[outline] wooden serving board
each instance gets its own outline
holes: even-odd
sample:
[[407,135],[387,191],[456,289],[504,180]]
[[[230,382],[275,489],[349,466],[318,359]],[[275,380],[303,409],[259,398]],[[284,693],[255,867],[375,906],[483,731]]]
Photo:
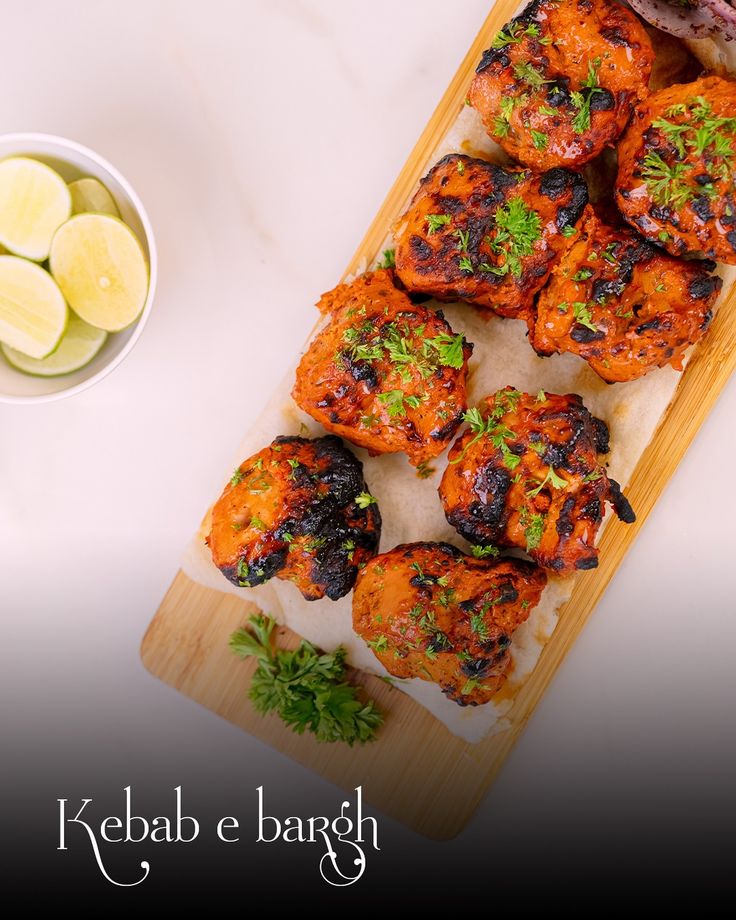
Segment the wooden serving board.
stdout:
[[[179,571],[144,637],[141,650],[143,662],[153,675],[346,790],[362,784],[367,801],[376,808],[432,838],[447,839],[457,834],[472,816],[540,699],[595,606],[736,365],[736,285],[723,300],[706,338],[698,345],[679,384],[673,400],[628,484],[627,493],[639,516],[634,526],[606,528],[601,539],[600,566],[575,582],[571,598],[561,610],[558,624],[533,672],[517,695],[509,716],[511,728],[474,745],[460,740],[412,699],[368,673],[355,676],[387,715],[377,741],[363,747],[317,744],[311,736],[296,736],[274,716],[263,717],[254,711],[246,693],[255,662],[240,662],[229,650],[227,640],[232,631],[244,624],[255,607],[245,600],[201,586]],[[463,102],[475,67],[484,49],[518,7],[518,0],[498,0],[345,272],[354,272],[376,257],[394,218],[400,213],[439,141],[451,127]],[[300,639],[293,632],[281,627],[278,642],[294,646]]]

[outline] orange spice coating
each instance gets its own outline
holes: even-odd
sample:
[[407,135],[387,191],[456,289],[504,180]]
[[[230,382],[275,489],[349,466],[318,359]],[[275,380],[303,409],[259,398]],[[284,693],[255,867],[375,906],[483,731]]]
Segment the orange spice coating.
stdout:
[[637,107],[631,122],[618,147],[619,167],[615,201],[623,215],[643,236],[656,242],[674,255],[698,253],[721,262],[736,264],[736,82],[710,76],[685,84],[677,84],[655,93]]
[[477,110],[489,135],[514,159],[539,171],[557,166],[578,167],[590,161],[622,134],[635,103],[646,96],[654,55],[646,30],[630,10],[611,0],[535,0],[497,35],[491,48],[484,53],[469,91],[469,103]]
[[670,364],[680,370],[686,349],[702,337],[710,322],[714,303],[722,286],[722,279],[710,273],[715,264],[696,260],[686,261],[672,257],[627,228],[606,225],[590,210],[582,229],[553,271],[549,282],[537,300],[536,316],[530,324],[530,342],[540,355],[549,355],[558,352],[569,352],[583,357],[600,377],[610,383],[633,380],[656,368]]
[[241,587],[254,587],[274,577],[294,582],[308,601],[326,596],[334,600],[351,591],[360,565],[376,554],[380,537],[381,519],[377,504],[368,492],[360,462],[336,437],[328,436],[311,440],[299,437],[280,437],[241,464],[213,508],[208,542],[214,563],[228,580]]
[[474,544],[524,548],[534,561],[562,576],[598,566],[598,552],[594,542],[608,501],[621,519],[630,524],[636,517],[616,482],[608,477],[597,456],[608,451],[608,430],[604,422],[591,416],[579,396],[541,393],[534,397],[509,387],[486,399],[482,409],[469,413],[471,428],[460,436],[449,452],[449,462],[438,489],[447,520],[464,537]]
[[376,454],[404,451],[415,466],[440,454],[450,442],[459,425],[466,407],[466,375],[472,347],[461,334],[455,334],[441,313],[412,302],[406,293],[394,287],[392,272],[384,270],[364,274],[324,295],[317,306],[330,320],[311,343],[298,367],[292,395],[299,406],[327,429]]
[[539,289],[543,286],[558,255],[568,246],[568,235],[581,216],[588,199],[587,186],[580,175],[558,168],[536,176],[526,170],[510,169],[482,160],[452,153],[438,162],[422,181],[410,205],[394,228],[397,274],[408,290],[428,294],[442,300],[463,300],[488,308],[505,317],[525,318]]
[[359,574],[353,599],[353,626],[389,672],[399,678],[419,678],[437,683],[448,697],[463,706],[487,703],[505,682],[510,663],[510,647],[513,635],[539,601],[547,579],[543,571],[531,563],[514,559],[487,560],[469,557],[450,544],[421,542],[401,545],[372,559]]

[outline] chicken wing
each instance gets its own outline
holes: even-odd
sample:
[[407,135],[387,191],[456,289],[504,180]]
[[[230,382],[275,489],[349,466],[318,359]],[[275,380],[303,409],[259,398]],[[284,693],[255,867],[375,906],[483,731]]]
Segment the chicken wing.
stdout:
[[580,175],[558,168],[536,176],[527,171],[506,169],[495,164],[455,153],[440,160],[422,181],[408,209],[394,228],[397,274],[408,290],[428,294],[442,300],[463,300],[490,308],[501,316],[525,318],[537,291],[543,286],[558,255],[566,246],[588,200],[587,186]]
[[645,237],[656,242],[672,254],[699,253],[718,261],[736,264],[736,82],[710,76],[685,84],[673,85],[654,94],[637,106],[630,125],[618,147],[619,168],[617,182],[616,201],[624,217]]
[[352,589],[359,567],[376,553],[380,539],[381,519],[376,500],[368,493],[361,462],[335,437],[327,436],[312,440],[299,437],[280,437],[238,466],[212,511],[210,532],[207,539],[214,563],[228,580],[241,587],[255,587],[274,577],[294,582],[307,601],[327,597],[335,601]]
[[453,438],[466,408],[467,363],[473,348],[461,334],[455,334],[442,315],[412,301],[393,285],[392,273],[384,270],[362,275],[324,295],[317,306],[331,321],[315,338],[298,366],[293,396],[298,405],[326,428],[375,454],[404,451],[415,466],[440,454]]
[[623,132],[635,103],[646,96],[654,54],[645,30],[630,9],[609,0],[534,0],[495,37],[491,47],[484,53],[469,91],[469,103],[477,110],[489,135],[514,159],[539,171],[557,166],[578,167],[593,159]]
[[673,258],[626,227],[613,227],[602,223],[591,210],[578,237],[554,268],[548,284],[539,295],[535,317],[530,324],[530,340],[538,354],[548,355],[558,352],[570,352],[584,358],[598,375],[610,383],[635,379],[655,368],[670,364],[680,370],[686,348],[700,339],[708,328],[714,303],[722,286],[722,280],[711,273],[715,263]]
[[481,546],[521,547],[538,563],[560,575],[597,567],[599,555],[594,542],[608,500],[625,523],[636,519],[617,482],[609,478],[597,455],[608,452],[608,430],[604,422],[591,416],[577,395],[558,396],[540,391],[536,398],[509,387],[486,399],[482,410],[474,409],[466,415],[470,428],[459,437],[449,452],[449,462],[438,489],[448,522],[467,540]]
[[370,561],[359,574],[353,600],[353,626],[389,672],[399,678],[419,678],[437,683],[448,697],[461,705],[476,705],[488,702],[504,683],[510,663],[510,648],[514,631],[525,621],[538,602],[547,579],[543,571],[531,563],[514,559],[491,560],[471,558],[449,544],[424,542],[400,545]]

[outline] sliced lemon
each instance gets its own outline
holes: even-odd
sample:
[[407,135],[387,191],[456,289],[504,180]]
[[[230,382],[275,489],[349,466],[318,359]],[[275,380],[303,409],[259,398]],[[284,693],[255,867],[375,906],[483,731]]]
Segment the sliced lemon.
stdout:
[[97,179],[90,177],[86,177],[72,182],[68,186],[71,196],[73,214],[93,212],[109,214],[119,218],[119,211],[112,195],[106,187]]
[[86,323],[74,314],[70,312],[68,325],[57,348],[47,357],[42,359],[34,359],[6,345],[0,345],[3,355],[12,366],[25,373],[36,376],[47,377],[59,376],[71,373],[85,367],[98,353],[108,337],[108,333]]
[[48,272],[32,262],[10,255],[1,255],[0,260],[0,341],[32,358],[44,358],[56,348],[66,327],[68,319],[68,309],[60,289]]
[[12,253],[40,262],[48,257],[51,241],[57,229],[71,215],[71,195],[65,182],[53,169],[38,161],[23,157],[15,157],[0,161],[0,242]]
[[140,314],[145,303],[148,289],[148,266],[142,247],[134,233],[120,219],[104,214],[80,214],[72,217],[59,228],[53,239],[50,255],[50,269],[70,307],[86,322],[110,332],[116,332],[130,325]]

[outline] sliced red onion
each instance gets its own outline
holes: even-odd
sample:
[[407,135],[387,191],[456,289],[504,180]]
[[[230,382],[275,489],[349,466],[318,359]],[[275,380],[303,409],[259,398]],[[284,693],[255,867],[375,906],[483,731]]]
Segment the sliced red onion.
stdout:
[[686,6],[676,0],[629,0],[630,5],[646,20],[664,31],[683,38],[704,38],[710,35],[720,35],[728,40],[736,38],[736,8],[727,0],[690,0]]

